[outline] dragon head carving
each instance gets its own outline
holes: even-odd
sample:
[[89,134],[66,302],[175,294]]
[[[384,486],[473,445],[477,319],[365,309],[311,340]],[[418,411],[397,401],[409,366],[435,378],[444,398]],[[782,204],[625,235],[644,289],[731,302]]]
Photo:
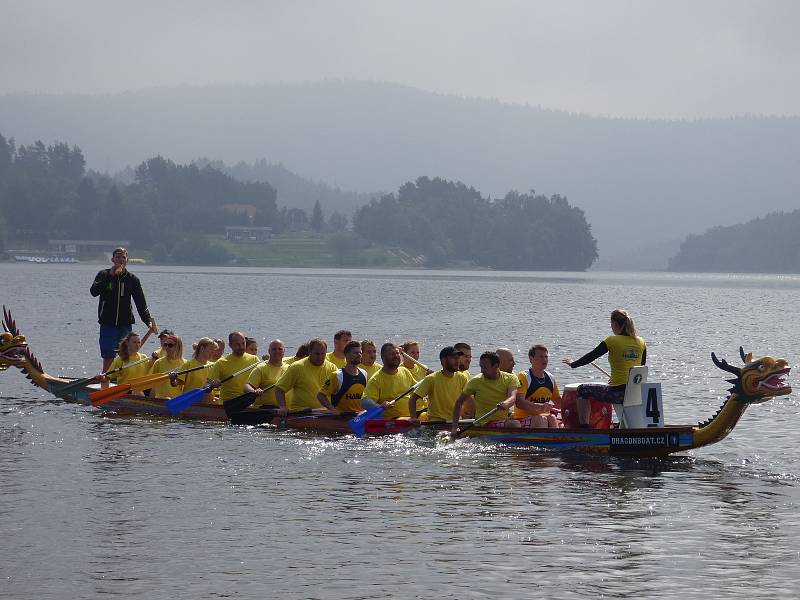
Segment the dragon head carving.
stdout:
[[21,335],[9,311],[3,306],[3,326],[4,332],[0,333],[0,370],[5,370],[10,366],[22,366],[26,359],[27,351],[27,344],[25,336]]
[[746,354],[740,346],[740,355],[744,363],[743,367],[736,367],[728,364],[726,360],[719,360],[712,351],[711,357],[714,363],[719,368],[736,375],[735,379],[727,380],[734,385],[730,391],[750,403],[764,402],[772,397],[790,394],[792,390],[791,386],[785,380],[791,369],[785,359],[766,356],[754,359],[751,352]]

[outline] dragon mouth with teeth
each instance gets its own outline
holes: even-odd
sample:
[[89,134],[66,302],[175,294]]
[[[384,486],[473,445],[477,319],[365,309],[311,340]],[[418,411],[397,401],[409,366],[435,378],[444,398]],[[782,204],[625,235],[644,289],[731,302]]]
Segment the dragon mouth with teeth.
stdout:
[[0,335],[0,370],[4,370],[11,366],[20,366],[26,361],[26,355],[27,343],[24,336],[20,335],[15,335],[3,331]]
[[764,388],[774,393],[779,391],[781,395],[791,393],[791,387],[786,381],[786,377],[790,373],[791,369],[787,367],[781,370],[769,374],[764,377],[755,380],[754,384],[757,389]]

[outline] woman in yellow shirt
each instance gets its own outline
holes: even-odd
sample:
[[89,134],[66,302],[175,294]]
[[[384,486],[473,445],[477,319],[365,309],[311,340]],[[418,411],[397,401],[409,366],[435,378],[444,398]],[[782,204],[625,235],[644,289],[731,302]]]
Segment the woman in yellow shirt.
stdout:
[[611,375],[608,385],[592,384],[585,384],[578,387],[577,394],[578,421],[581,427],[587,427],[589,407],[588,398],[594,398],[600,401],[623,404],[629,369],[634,366],[644,365],[646,361],[646,344],[644,339],[637,334],[633,318],[623,309],[616,309],[611,313],[610,322],[613,335],[606,338],[596,348],[579,359],[574,361],[568,357],[562,361],[572,368],[583,366],[608,353]]
[[[183,355],[183,350],[181,338],[173,335],[168,335],[161,341],[166,355],[153,363],[151,370],[152,374],[163,373],[179,370],[185,362]],[[181,394],[182,390],[180,386],[173,386],[169,379],[154,386],[150,391],[149,395],[161,398],[173,398]]]
[[[181,370],[186,370],[202,366],[210,367],[213,363],[217,347],[216,341],[208,337],[202,337],[197,343],[194,350],[193,357],[181,366]],[[208,373],[207,369],[198,369],[182,376],[182,379],[176,379],[175,384],[179,386],[181,393],[187,392],[191,390],[201,388],[205,386],[208,378]]]
[[126,367],[107,378],[104,376],[99,377],[100,381],[112,381],[117,384],[123,384],[130,380],[148,374],[151,364],[148,360],[129,367],[125,366],[148,357],[139,351],[143,343],[152,332],[148,331],[143,340],[138,334],[134,332],[129,333],[120,340],[117,355],[109,366],[109,372],[118,368]]

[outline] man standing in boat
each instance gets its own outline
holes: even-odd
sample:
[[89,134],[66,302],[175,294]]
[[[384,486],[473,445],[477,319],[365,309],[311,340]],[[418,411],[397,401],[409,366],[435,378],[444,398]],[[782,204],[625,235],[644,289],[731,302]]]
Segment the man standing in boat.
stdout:
[[103,372],[107,371],[114,358],[120,340],[131,331],[134,321],[131,300],[136,304],[136,309],[142,321],[151,331],[157,331],[156,323],[150,314],[140,281],[137,276],[127,271],[128,253],[125,248],[119,247],[112,252],[112,267],[98,272],[89,291],[94,298],[99,296],[98,321],[100,325],[99,343],[103,365]]

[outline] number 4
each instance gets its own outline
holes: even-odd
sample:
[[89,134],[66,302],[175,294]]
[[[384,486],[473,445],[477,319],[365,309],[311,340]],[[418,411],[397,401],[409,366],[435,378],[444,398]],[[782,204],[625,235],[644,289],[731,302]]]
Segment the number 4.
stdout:
[[646,410],[646,415],[648,418],[652,418],[654,424],[658,424],[660,419],[661,414],[659,409],[658,394],[656,388],[650,388],[647,395]]

